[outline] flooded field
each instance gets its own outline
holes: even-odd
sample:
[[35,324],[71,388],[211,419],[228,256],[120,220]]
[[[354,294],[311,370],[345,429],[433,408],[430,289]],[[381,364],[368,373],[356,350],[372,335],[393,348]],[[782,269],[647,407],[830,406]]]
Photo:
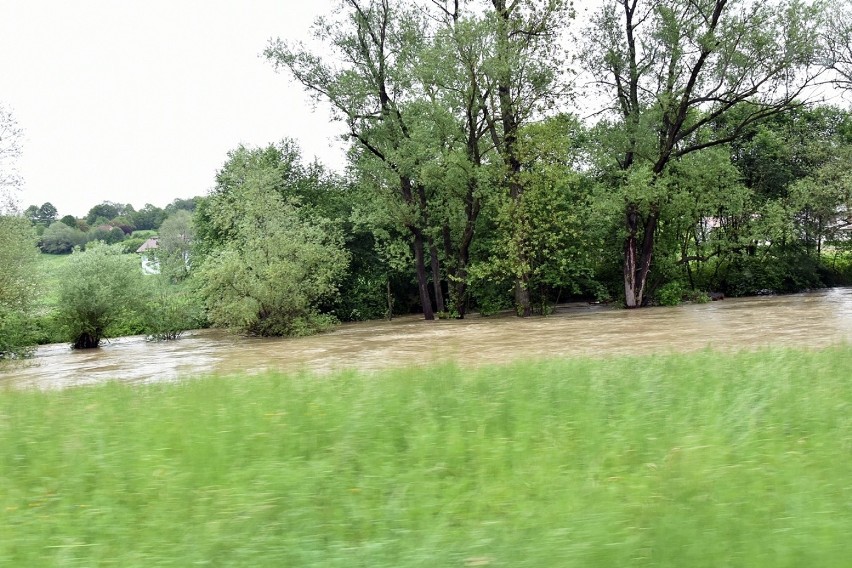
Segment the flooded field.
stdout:
[[454,360],[464,366],[553,357],[682,352],[704,349],[747,349],[771,346],[821,347],[852,340],[852,288],[838,288],[794,295],[735,299],[669,308],[661,307],[630,311],[582,304],[561,305],[552,316],[521,319],[509,315],[429,322],[413,316],[393,320],[342,325],[331,333],[306,338],[286,339],[239,338],[217,330],[200,330],[171,342],[147,342],[141,336],[112,340],[96,350],[73,351],[65,344],[39,347],[35,359],[0,371],[0,386],[56,388],[115,380],[131,382],[163,381],[206,374],[255,373],[267,370],[327,372],[348,367],[366,371]]

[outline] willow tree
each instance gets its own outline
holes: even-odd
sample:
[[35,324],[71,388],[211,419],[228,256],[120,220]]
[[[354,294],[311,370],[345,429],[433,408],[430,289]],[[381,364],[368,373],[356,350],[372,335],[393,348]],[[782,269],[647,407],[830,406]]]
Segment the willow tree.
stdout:
[[497,90],[494,78],[486,72],[493,44],[493,27],[487,19],[466,9],[459,0],[441,2],[433,0],[427,4],[434,28],[417,67],[418,78],[423,86],[425,103],[422,107],[424,115],[417,133],[428,159],[424,159],[419,173],[426,185],[433,189],[430,206],[433,222],[431,229],[443,246],[443,263],[449,295],[448,309],[455,317],[464,318],[468,306],[471,251],[484,198],[492,189],[491,184],[483,183],[482,167],[494,152],[490,126],[493,121],[490,106],[490,95]]
[[522,174],[522,162],[519,138],[521,129],[527,124],[545,115],[549,109],[564,100],[566,89],[559,76],[564,72],[565,59],[561,45],[565,27],[572,14],[571,3],[560,0],[490,0],[486,13],[493,30],[492,53],[486,64],[487,73],[494,79],[495,89],[489,93],[488,116],[489,131],[503,164],[503,183],[509,196],[510,210],[507,217],[513,221],[507,229],[515,267],[515,302],[519,315],[529,316],[531,312],[529,289],[531,269],[528,233],[530,228],[523,202],[525,187]]
[[435,319],[428,285],[426,224],[429,210],[424,190],[417,176],[418,164],[410,152],[411,130],[409,104],[422,98],[422,93],[414,72],[426,25],[420,12],[408,3],[394,3],[387,0],[344,0],[337,14],[318,19],[313,28],[314,39],[324,45],[326,55],[320,57],[306,44],[287,42],[281,39],[271,41],[264,54],[277,69],[285,69],[318,100],[330,103],[335,118],[346,125],[347,134],[360,151],[356,154],[383,170],[378,177],[392,178],[401,221],[411,238],[419,294],[425,319]]
[[795,107],[816,74],[818,7],[795,0],[763,2],[748,0],[607,0],[592,18],[582,59],[595,84],[611,102],[609,119],[617,135],[612,137],[612,164],[623,200],[623,280],[627,308],[642,306],[655,249],[655,235],[660,228],[662,207],[667,199],[664,183],[659,183],[672,162],[694,152],[733,141],[746,126]]

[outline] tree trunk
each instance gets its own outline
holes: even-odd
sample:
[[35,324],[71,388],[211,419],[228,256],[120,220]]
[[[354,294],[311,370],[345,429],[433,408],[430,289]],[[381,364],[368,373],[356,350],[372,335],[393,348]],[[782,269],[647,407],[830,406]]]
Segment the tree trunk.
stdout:
[[97,332],[92,333],[84,332],[75,341],[73,345],[73,349],[87,349],[99,347],[100,338],[100,334]]
[[[413,237],[413,242],[412,244],[415,257],[416,272],[419,294],[425,320],[434,320],[434,313],[428,289],[428,279],[425,261],[424,241],[422,229],[414,224],[406,225]],[[404,200],[407,204],[411,205],[415,204],[414,196],[412,188],[412,180],[406,176],[400,176],[400,190]]]
[[443,313],[446,311],[445,306],[442,288],[440,268],[438,254],[438,250],[434,242],[434,240],[431,236],[427,238],[431,260],[431,266],[434,294],[435,294],[436,308],[439,313]]
[[387,311],[387,320],[391,321],[393,317],[393,305],[394,301],[393,296],[391,285],[390,278],[387,278],[386,283],[386,289]]
[[413,245],[415,257],[416,271],[419,293],[425,320],[434,320],[434,313],[428,288],[428,282],[427,271],[425,262],[424,241],[422,231],[416,227],[409,227],[413,237]]
[[634,308],[641,307],[645,301],[644,295],[653,255],[654,240],[659,214],[654,207],[642,227],[643,232],[641,243],[638,238],[640,216],[636,204],[630,204],[627,208],[625,221],[628,235],[625,241],[623,270],[625,293],[625,304],[627,308]]
[[532,310],[529,293],[528,282],[526,282],[524,277],[518,277],[516,280],[514,292],[516,308],[518,316],[523,317],[530,317],[532,314]]

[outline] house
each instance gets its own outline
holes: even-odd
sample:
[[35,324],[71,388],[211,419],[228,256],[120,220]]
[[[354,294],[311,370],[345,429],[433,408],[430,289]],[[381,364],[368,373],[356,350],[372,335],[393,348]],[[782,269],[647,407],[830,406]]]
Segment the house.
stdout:
[[141,263],[143,271],[147,274],[159,274],[160,270],[159,263],[155,256],[155,252],[158,247],[158,237],[154,236],[147,239],[136,251],[141,257]]

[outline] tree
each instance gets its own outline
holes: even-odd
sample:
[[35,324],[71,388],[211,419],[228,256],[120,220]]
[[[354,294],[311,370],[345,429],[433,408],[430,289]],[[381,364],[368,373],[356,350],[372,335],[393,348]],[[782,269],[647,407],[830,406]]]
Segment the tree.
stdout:
[[145,204],[144,207],[128,216],[137,230],[157,230],[167,216],[164,210],[151,204]]
[[58,212],[55,206],[48,202],[46,202],[39,207],[38,213],[38,217],[37,222],[48,225],[56,221]]
[[0,102],[0,214],[5,214],[16,210],[14,193],[18,191],[22,184],[22,180],[16,169],[16,161],[21,153],[21,140],[23,132],[11,112]]
[[125,233],[121,228],[108,225],[105,224],[97,227],[88,233],[88,241],[102,241],[107,244],[114,244],[119,243],[125,239]]
[[38,250],[35,245],[35,237],[31,224],[22,217],[2,215],[0,219],[0,264],[3,268],[0,272],[0,360],[26,355],[33,342],[33,310],[38,293],[38,275],[36,266],[38,254]]
[[156,255],[161,270],[161,274],[173,282],[183,281],[190,274],[192,244],[194,239],[194,231],[191,214],[187,210],[179,209],[160,225]]
[[94,226],[102,222],[108,222],[127,213],[132,215],[133,209],[131,205],[126,205],[108,201],[104,201],[90,209],[86,216],[86,220],[90,226]]
[[41,237],[41,248],[43,252],[50,254],[70,254],[75,247],[82,246],[89,240],[85,234],[77,228],[72,228],[60,221],[52,223],[44,232]]
[[61,218],[60,221],[61,222],[72,228],[77,228],[77,219],[72,215],[66,215]]
[[318,218],[306,218],[304,212],[277,194],[264,176],[251,176],[234,193],[239,193],[239,210],[236,215],[221,195],[211,196],[206,203],[208,218],[216,225],[229,228],[226,241],[206,258],[197,274],[201,294],[206,304],[210,321],[215,325],[255,336],[303,335],[323,330],[335,320],[318,312],[319,304],[336,293],[338,284],[345,273],[349,258],[343,247],[342,236],[329,221]]
[[841,0],[831,5],[831,9],[826,14],[825,20],[826,24],[822,36],[824,48],[824,63],[833,73],[832,80],[836,86],[848,92],[852,90],[852,2],[848,0]]
[[359,150],[353,154],[363,168],[376,169],[377,190],[384,193],[391,189],[396,202],[393,207],[410,238],[420,299],[425,320],[435,319],[429,290],[427,264],[432,267],[437,261],[433,255],[427,262],[427,254],[433,254],[425,231],[428,208],[425,189],[416,177],[417,161],[408,151],[411,134],[407,104],[419,97],[420,92],[413,73],[415,62],[422,44],[425,22],[420,12],[403,3],[392,5],[386,0],[345,0],[337,20],[330,18],[318,20],[313,29],[315,38],[326,44],[328,56],[320,59],[308,46],[289,44],[280,39],[271,42],[264,53],[277,69],[287,69],[314,97],[330,102],[336,119],[346,123],[347,133]]
[[120,247],[94,243],[84,252],[76,249],[60,274],[59,298],[56,318],[66,338],[75,349],[92,348],[98,347],[102,339],[114,336],[121,322],[130,318],[144,318],[147,301],[142,273],[136,257],[122,254]]
[[185,211],[193,213],[201,197],[193,197],[187,199],[181,198],[177,198],[165,207],[164,211],[168,217],[169,216],[173,215],[178,211]]
[[519,144],[520,129],[531,119],[565,93],[557,78],[564,62],[560,52],[561,35],[570,13],[571,4],[557,0],[548,0],[540,3],[499,0],[491,0],[494,54],[489,64],[497,86],[489,107],[496,110],[488,119],[489,129],[504,166],[503,182],[509,196],[506,228],[511,236],[515,281],[515,301],[518,314],[525,317],[532,314],[529,292],[531,272],[530,255],[534,253],[529,242],[529,219],[523,203],[524,185]]
[[608,0],[593,18],[582,59],[600,90],[612,100],[609,181],[622,196],[623,256],[623,277],[626,306],[633,308],[643,305],[655,246],[655,237],[661,225],[661,208],[666,199],[665,184],[660,183],[670,164],[693,152],[734,141],[747,126],[794,107],[803,90],[815,77],[812,67],[816,61],[818,8],[793,0],[758,2],[719,0]]

